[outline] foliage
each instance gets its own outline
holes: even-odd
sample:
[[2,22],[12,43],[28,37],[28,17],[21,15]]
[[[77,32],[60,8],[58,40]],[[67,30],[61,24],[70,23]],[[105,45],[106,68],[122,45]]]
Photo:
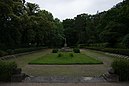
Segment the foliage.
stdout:
[[95,47],[86,47],[87,49],[91,49],[105,52],[113,53],[125,55],[129,56],[129,49],[123,49],[111,48],[107,48]]
[[13,75],[13,71],[16,67],[17,69],[17,66],[15,62],[8,62],[0,61],[0,81],[10,81],[11,79],[12,73]]
[[118,4],[107,11],[101,12],[97,12],[97,14],[93,15],[83,13],[78,15],[72,19],[66,19],[62,22],[58,19],[53,17],[52,13],[49,12],[45,10],[41,10],[38,4],[32,3],[29,2],[25,3],[25,0],[0,0],[0,48],[1,50],[21,48],[28,47],[43,46],[54,47],[58,47],[62,46],[64,42],[64,37],[65,39],[66,37],[68,46],[74,46],[80,44],[86,44],[86,45],[98,43],[109,43],[108,47],[114,47],[119,43],[123,43],[128,49],[128,43],[126,35],[129,34],[129,27],[128,29],[129,21],[128,23],[129,17],[129,4],[128,0],[124,0],[123,2],[118,3]]
[[62,45],[63,33],[62,24],[58,18],[54,19],[52,14],[49,12],[45,10],[41,10],[37,4],[33,3],[28,3],[30,2],[25,3],[25,0],[0,0],[0,26],[1,24],[0,29],[0,49],[12,49],[24,47],[41,46],[60,46]]
[[58,53],[58,49],[54,49],[53,48],[52,53]]
[[71,56],[69,57],[74,57],[73,53],[68,54]]
[[127,48],[129,48],[129,34],[127,34],[123,39],[122,44]]
[[44,47],[33,47],[29,48],[23,48],[13,49],[9,49],[5,51],[0,50],[0,57],[8,55],[17,54],[21,53],[30,52],[38,50],[44,49]]
[[8,53],[4,51],[0,50],[0,57],[7,55]]
[[87,46],[92,47],[99,47],[104,48],[109,46],[109,43],[93,43],[95,44],[90,44]]
[[62,57],[63,55],[64,54],[60,53],[59,52],[58,57]]
[[[57,54],[59,53],[54,53],[48,54],[37,59],[33,60],[30,62],[28,63],[31,64],[36,64],[39,65],[37,64],[43,65],[47,65],[45,64],[52,65],[68,65],[72,64],[70,65],[75,64],[102,64],[102,62],[94,58],[88,56],[84,54],[79,54],[75,53],[74,55],[75,56],[71,58],[70,53],[68,53],[64,52],[66,53],[61,53]],[[58,55],[62,57],[61,58],[57,58]]]
[[75,53],[80,53],[80,49],[78,48],[74,48],[73,51]]
[[122,81],[128,81],[129,79],[129,60],[125,59],[115,59],[112,64],[112,66],[111,64],[112,68],[116,71],[114,72],[119,75],[119,80]]
[[86,44],[86,45],[98,43],[106,43],[110,44],[107,46],[112,48],[115,47],[119,42],[120,44],[127,33],[128,35],[129,31],[128,24],[129,24],[128,19],[129,21],[129,4],[128,0],[124,0],[123,2],[118,3],[118,4],[107,11],[102,12],[98,12],[98,13],[94,15],[84,14],[77,15],[74,19],[69,19],[63,20],[64,33],[66,36],[66,37],[70,43],[67,44],[74,46],[72,45],[81,44]]

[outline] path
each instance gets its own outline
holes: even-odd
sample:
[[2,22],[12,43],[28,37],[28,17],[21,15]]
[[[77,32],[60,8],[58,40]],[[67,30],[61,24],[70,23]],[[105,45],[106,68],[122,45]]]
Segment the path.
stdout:
[[[104,53],[93,51],[87,50],[85,51],[87,55],[92,56],[98,59],[100,59],[105,63],[102,65],[51,65],[53,66],[47,65],[28,65],[27,63],[31,61],[33,59],[35,59],[46,54],[50,52],[50,50],[45,50],[47,51],[44,51],[28,55],[23,56],[20,58],[13,59],[10,61],[15,61],[19,64],[17,65],[22,68],[24,72],[30,75],[39,76],[44,76],[42,77],[37,77],[37,79],[42,79],[40,80],[47,79],[45,78],[46,76],[48,80],[49,79],[51,79],[50,76],[58,76],[65,75],[65,77],[74,77],[72,76],[78,77],[82,76],[84,77],[89,76],[93,77],[94,76],[98,76],[106,72],[108,68],[109,68],[112,61],[112,57],[111,59],[110,56],[104,54]],[[15,83],[0,83],[0,86],[129,86],[129,83],[109,83],[104,81],[102,82],[93,82],[93,83],[85,81],[87,82],[85,83],[82,81],[82,83],[74,82],[73,84],[72,82],[62,83],[64,82],[60,83],[53,82],[49,83],[39,83],[31,82]],[[53,80],[58,81],[60,78],[55,77]],[[76,80],[80,80],[79,78],[74,79]],[[84,78],[81,80],[85,80]],[[63,79],[68,79],[66,78],[65,78]],[[34,79],[36,79],[35,77]],[[62,79],[62,76],[61,78]]]
[[102,77],[74,77],[60,76],[53,76],[47,77],[49,76],[45,77],[39,76],[37,77],[29,77],[24,80],[24,82],[29,83],[99,83],[102,82],[100,83],[104,82],[108,82]]
[[[31,57],[31,55],[22,57],[14,60],[18,63],[19,67],[22,67],[23,71],[24,72],[29,75],[32,76],[86,76],[90,77],[99,76],[106,72],[107,72],[107,71],[110,66],[112,59],[108,56],[101,54],[97,52],[95,52],[88,50],[84,50],[84,53],[92,57],[92,56],[98,59],[101,59],[104,63],[105,64],[97,65],[28,65],[27,63],[31,61],[31,59],[35,59],[41,56],[41,55],[36,57],[37,53],[36,55],[34,54],[33,56],[33,53]],[[45,55],[46,51],[45,51],[41,53],[43,54],[44,55]],[[47,51],[48,54],[50,51],[51,50]]]
[[2,83],[4,84],[0,84],[0,86],[129,86],[129,83]]

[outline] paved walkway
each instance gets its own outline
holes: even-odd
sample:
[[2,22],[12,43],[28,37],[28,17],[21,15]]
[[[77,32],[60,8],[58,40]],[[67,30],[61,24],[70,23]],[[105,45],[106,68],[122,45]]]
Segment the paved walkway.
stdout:
[[102,77],[75,77],[61,76],[48,76],[50,77],[46,76],[46,77],[39,76],[37,77],[28,77],[22,82],[31,83],[89,83],[87,82],[92,83],[90,82],[95,83],[99,83],[102,82],[100,83],[108,82]]
[[0,82],[0,86],[129,86],[129,83],[3,83],[1,84]]

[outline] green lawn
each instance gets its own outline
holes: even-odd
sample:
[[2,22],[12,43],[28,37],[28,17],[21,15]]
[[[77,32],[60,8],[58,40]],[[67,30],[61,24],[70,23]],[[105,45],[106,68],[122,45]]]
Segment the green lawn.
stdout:
[[[51,53],[49,54],[48,54],[39,58],[35,60],[33,60],[30,62],[28,63],[31,64],[46,65],[69,65],[72,64],[70,65],[75,64],[102,64],[102,61],[96,59],[88,56],[86,54],[78,53],[61,53],[61,56],[59,56],[59,53]],[[70,55],[73,54],[73,56]]]

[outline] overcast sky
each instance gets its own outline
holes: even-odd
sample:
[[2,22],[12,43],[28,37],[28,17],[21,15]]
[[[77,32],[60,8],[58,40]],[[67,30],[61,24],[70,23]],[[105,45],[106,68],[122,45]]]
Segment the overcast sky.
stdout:
[[55,18],[59,18],[61,20],[68,18],[72,18],[79,14],[85,13],[92,14],[96,14],[98,10],[100,12],[101,12],[105,10],[105,11],[109,9],[118,3],[124,0],[25,0],[28,2],[35,3],[39,5],[41,9],[44,9],[52,13],[54,17]]

